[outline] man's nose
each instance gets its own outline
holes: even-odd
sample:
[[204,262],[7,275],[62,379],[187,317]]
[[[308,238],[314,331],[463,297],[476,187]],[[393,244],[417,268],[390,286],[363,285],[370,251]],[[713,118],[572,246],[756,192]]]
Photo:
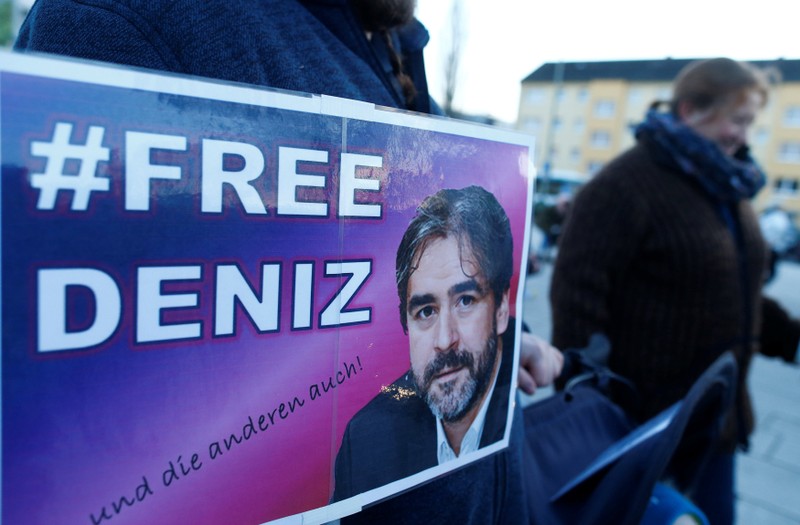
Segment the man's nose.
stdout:
[[452,313],[446,308],[439,316],[436,329],[436,350],[442,352],[447,351],[454,347],[458,341],[458,330],[457,321]]

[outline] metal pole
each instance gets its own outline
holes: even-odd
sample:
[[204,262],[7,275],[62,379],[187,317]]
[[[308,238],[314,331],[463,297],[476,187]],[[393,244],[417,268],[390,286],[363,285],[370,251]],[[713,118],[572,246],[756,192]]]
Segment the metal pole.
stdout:
[[555,140],[555,124],[558,117],[558,109],[559,95],[562,89],[564,76],[564,68],[565,66],[563,61],[559,61],[554,65],[553,82],[553,95],[548,118],[548,131],[545,140],[545,160],[543,173],[545,181],[549,181],[552,168],[553,156],[552,151]]

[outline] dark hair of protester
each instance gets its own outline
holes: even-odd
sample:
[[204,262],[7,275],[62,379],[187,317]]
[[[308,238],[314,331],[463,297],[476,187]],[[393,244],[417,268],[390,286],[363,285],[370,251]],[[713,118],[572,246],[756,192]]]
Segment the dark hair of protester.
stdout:
[[396,275],[401,325],[407,332],[407,291],[410,278],[429,242],[454,236],[459,242],[462,262],[470,253],[481,275],[489,285],[498,304],[504,292],[509,289],[513,271],[512,238],[508,216],[503,208],[491,193],[476,185],[461,189],[444,189],[426,198],[417,209],[417,214],[410,223],[398,248],[396,262]]
[[361,21],[365,30],[370,31],[384,31],[405,25],[410,22],[413,18],[416,0],[351,0],[350,2],[354,10]]
[[728,103],[734,97],[744,98],[750,90],[754,90],[763,96],[762,108],[767,103],[771,74],[748,63],[736,61],[728,58],[715,58],[695,62],[684,68],[675,79],[673,89],[673,96],[669,107],[674,114],[678,114],[680,104],[687,102],[696,110],[714,109]]
[[393,71],[402,89],[407,107],[411,107],[417,92],[415,85],[406,72],[403,62],[403,58],[396,50],[390,31],[407,24],[413,20],[414,12],[416,5],[416,0],[349,0],[365,31],[380,35],[389,51],[389,56]]

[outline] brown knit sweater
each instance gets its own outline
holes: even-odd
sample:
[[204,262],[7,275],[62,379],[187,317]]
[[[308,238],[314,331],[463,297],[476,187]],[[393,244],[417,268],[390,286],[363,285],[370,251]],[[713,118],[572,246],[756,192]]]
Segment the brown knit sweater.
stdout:
[[737,440],[737,414],[743,415],[738,434],[739,442],[752,430],[753,420],[745,379],[760,324],[760,301],[766,261],[766,247],[750,204],[743,200],[734,211],[742,233],[744,249],[741,253],[717,206],[693,182],[654,163],[645,145],[640,143],[611,162],[578,193],[561,239],[551,289],[554,344],[563,349],[584,347],[592,333],[604,332],[611,342],[610,368],[634,381],[642,394],[643,406],[637,417],[648,418],[684,396],[694,381],[724,350],[733,349],[739,363],[738,410],[732,410],[723,441],[731,451]]

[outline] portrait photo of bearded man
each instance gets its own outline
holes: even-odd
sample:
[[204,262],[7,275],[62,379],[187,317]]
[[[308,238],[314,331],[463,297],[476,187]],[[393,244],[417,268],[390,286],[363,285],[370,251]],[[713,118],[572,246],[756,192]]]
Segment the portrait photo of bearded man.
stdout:
[[494,196],[483,188],[472,186],[462,189],[444,189],[425,199],[403,235],[397,252],[396,273],[400,321],[409,343],[409,370],[391,384],[386,386],[349,421],[336,459],[334,501],[341,500],[462,457],[503,439],[507,425],[514,354],[514,328],[509,307],[509,289],[513,272],[512,237],[507,214]]

